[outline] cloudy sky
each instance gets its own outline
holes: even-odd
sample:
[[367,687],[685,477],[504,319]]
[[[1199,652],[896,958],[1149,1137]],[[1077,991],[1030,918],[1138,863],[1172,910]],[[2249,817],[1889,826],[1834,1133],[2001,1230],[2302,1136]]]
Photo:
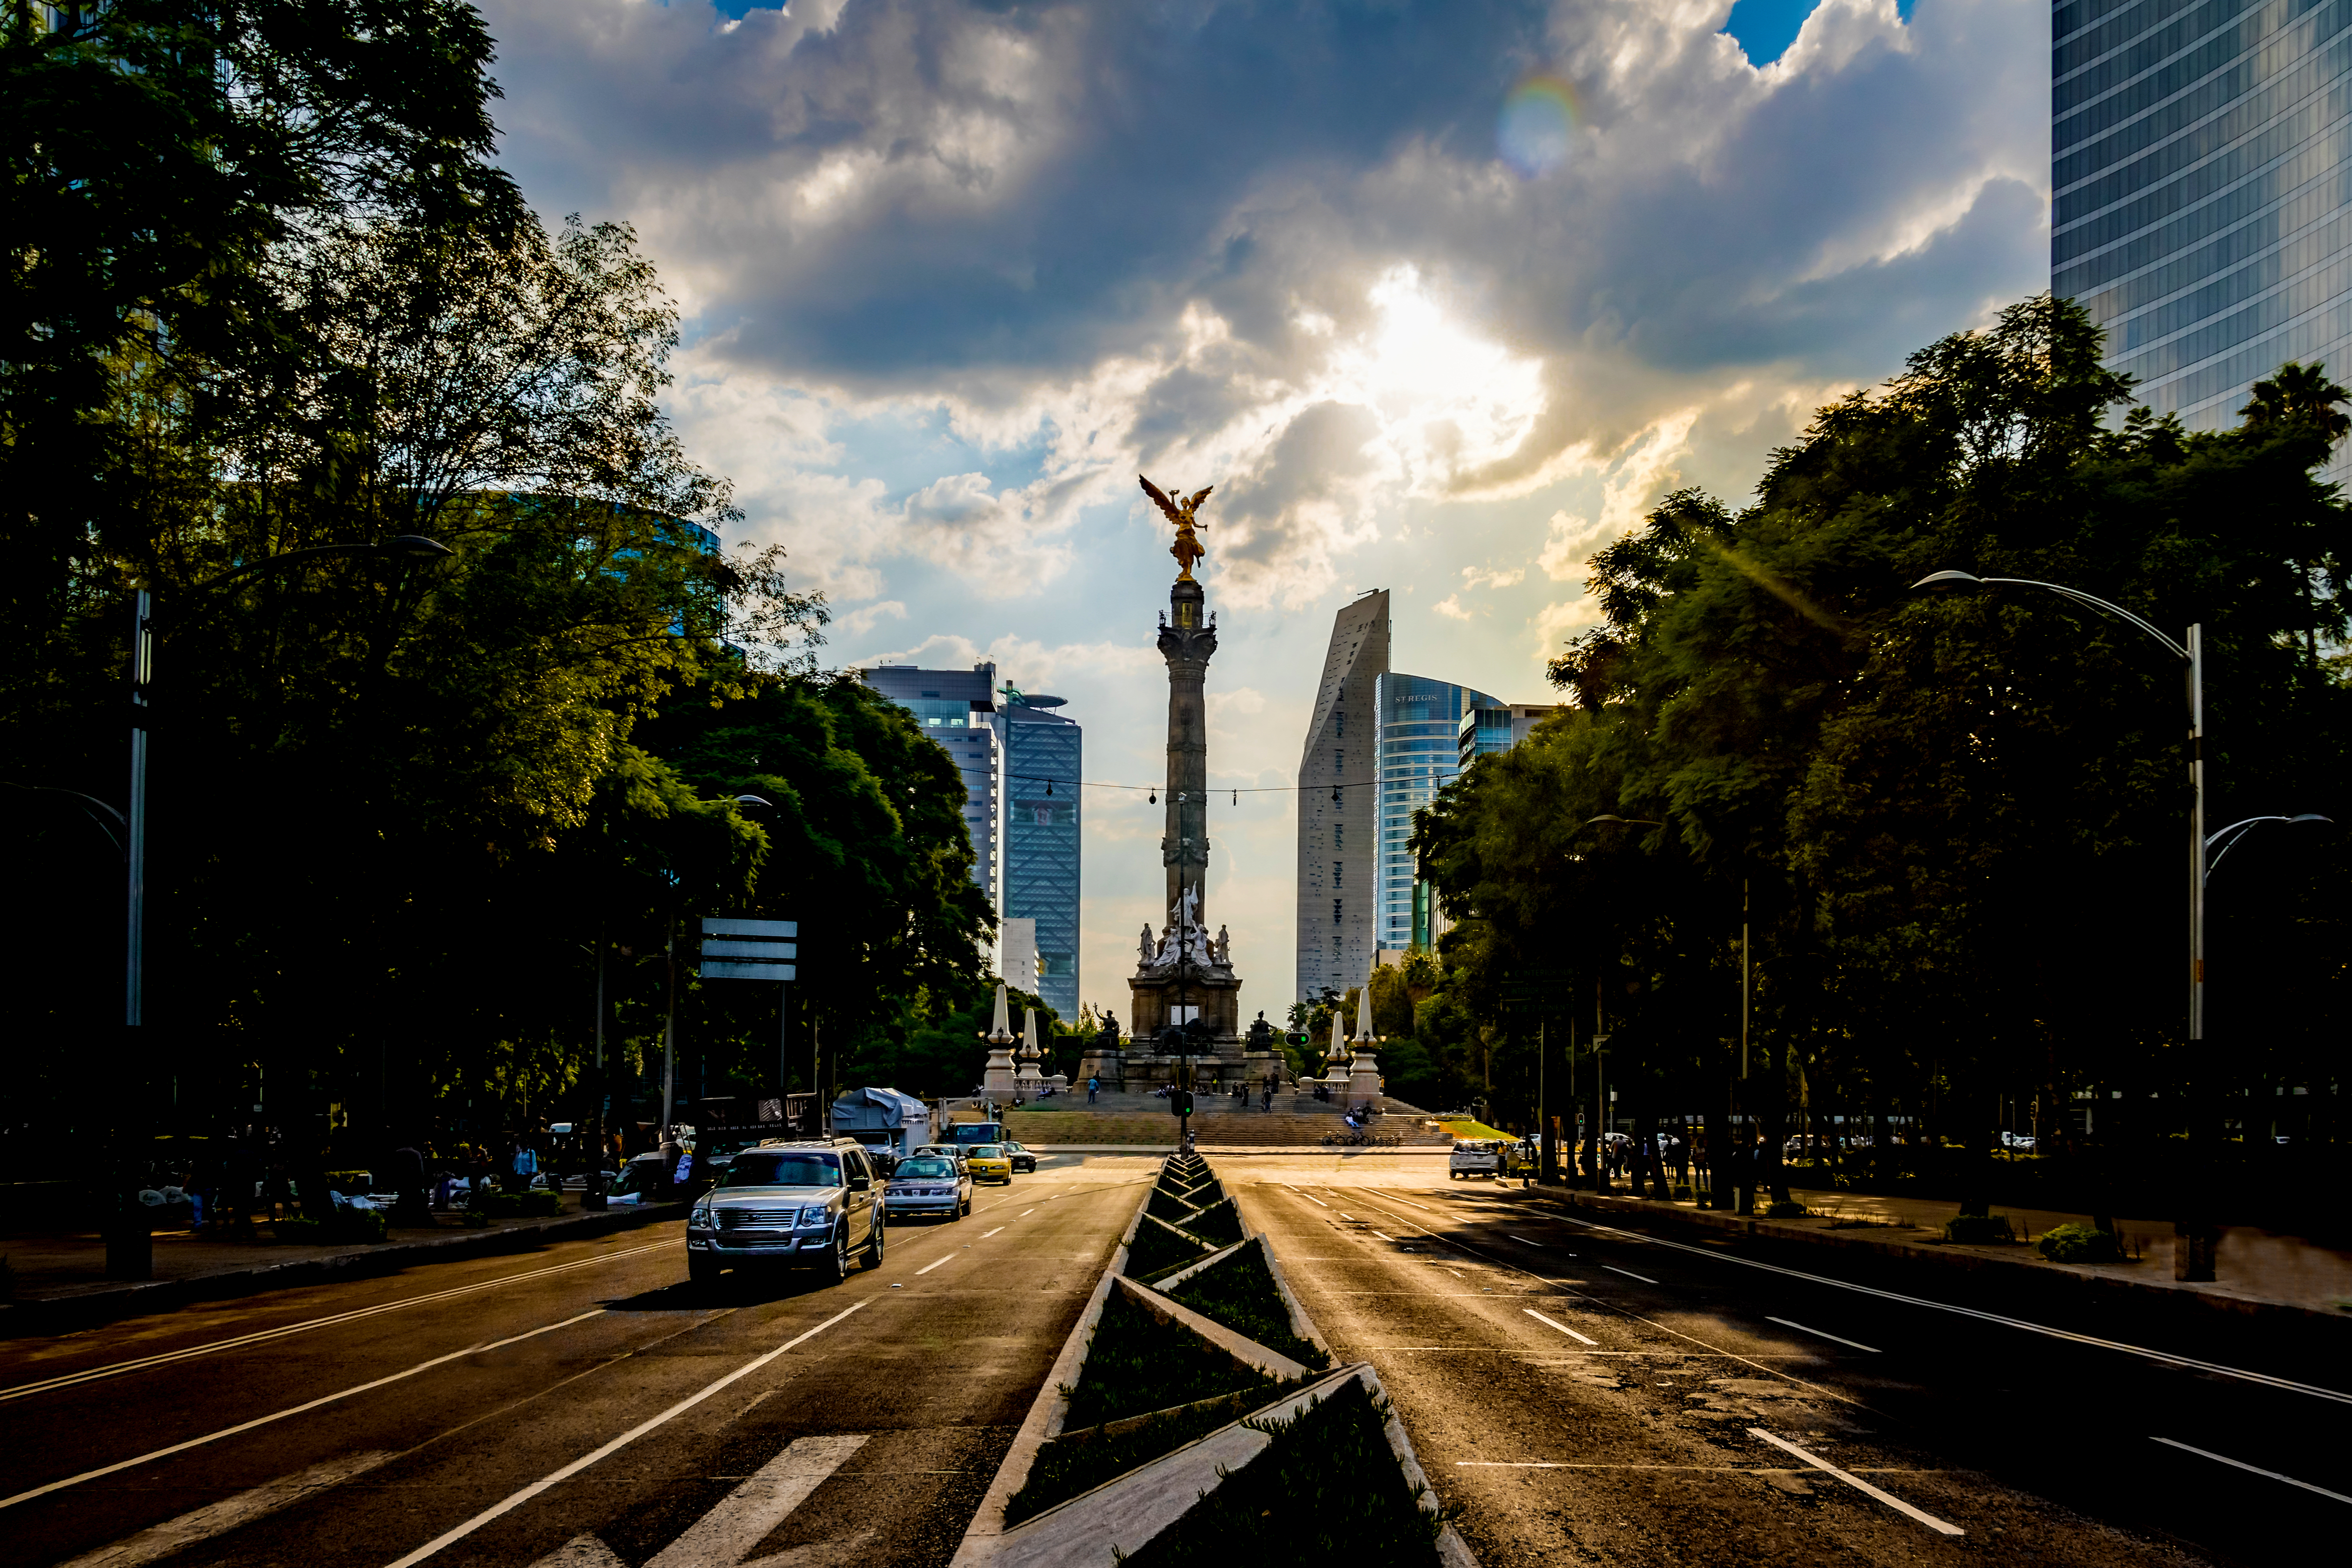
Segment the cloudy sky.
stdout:
[[[832,662],[997,660],[1013,684],[1068,697],[1095,780],[1148,785],[1160,777],[1166,687],[1152,640],[1172,569],[1166,529],[1134,485],[1214,486],[1202,573],[1223,640],[1210,676],[1213,784],[1265,790],[1292,784],[1332,612],[1365,588],[1394,591],[1396,668],[1544,701],[1543,659],[1591,620],[1581,563],[1670,486],[1702,484],[1736,501],[1818,402],[1892,372],[1906,351],[2046,285],[2048,7],[2032,1],[1769,0],[1114,0],[1066,5],[946,0],[798,0],[787,10],[684,0],[478,0],[499,41],[504,160],[544,214],[632,222],[689,320],[671,407],[692,452],[736,482],[751,539],[781,541],[836,610]],[[1293,811],[1283,792],[1214,808],[1210,916],[1231,924],[1246,1006],[1279,1014],[1293,983]],[[1159,889],[1158,814],[1139,794],[1087,792],[1084,997],[1127,1012],[1123,978]]]

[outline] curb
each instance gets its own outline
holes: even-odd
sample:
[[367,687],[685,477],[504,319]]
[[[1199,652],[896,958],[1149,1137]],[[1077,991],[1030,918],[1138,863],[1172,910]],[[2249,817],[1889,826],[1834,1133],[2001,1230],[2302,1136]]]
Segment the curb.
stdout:
[[2003,1257],[1950,1250],[1909,1242],[1804,1228],[1760,1218],[1664,1206],[1654,1201],[1536,1186],[1526,1193],[1568,1208],[1704,1232],[1863,1254],[1965,1274],[1989,1275],[1999,1284],[2026,1284],[2039,1291],[2097,1292],[2105,1298],[2172,1310],[2226,1313],[2279,1326],[2328,1323],[2339,1331],[2352,1324],[2352,1316],[2285,1303],[2247,1299],[2101,1274],[2024,1256]]
[[195,1301],[231,1299],[299,1285],[392,1273],[413,1265],[530,1249],[552,1240],[581,1239],[683,1217],[687,1204],[638,1205],[527,1222],[504,1228],[468,1231],[434,1239],[384,1243],[368,1249],[212,1272],[173,1280],[118,1283],[64,1297],[0,1303],[0,1337],[64,1333],[123,1318],[174,1310]]

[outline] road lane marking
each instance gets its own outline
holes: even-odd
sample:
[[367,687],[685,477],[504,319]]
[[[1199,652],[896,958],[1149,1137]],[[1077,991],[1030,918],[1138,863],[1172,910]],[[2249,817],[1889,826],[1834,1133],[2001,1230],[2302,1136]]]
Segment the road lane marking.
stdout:
[[950,1253],[916,1270],[917,1277],[927,1273],[941,1266],[953,1259],[954,1254]]
[[646,1568],[705,1568],[713,1564],[733,1565],[745,1563],[764,1537],[780,1525],[818,1486],[868,1441],[867,1435],[832,1435],[798,1438],[720,1501],[677,1540],[646,1564]]
[[1577,1341],[1588,1346],[1597,1346],[1599,1342],[1567,1325],[1553,1319],[1532,1308],[1525,1308],[1524,1312],[1528,1315]]
[[1338,1214],[1340,1218],[1351,1222],[1358,1222],[1353,1216],[1348,1214],[1344,1211],[1337,1211],[1335,1208],[1334,1212]]
[[2268,1479],[2305,1490],[2340,1502],[2352,1504],[2352,1496],[2328,1490],[2308,1482],[2167,1437],[2152,1436],[2151,1440]]
[[1750,1436],[1762,1439],[1801,1458],[1810,1465],[1846,1483],[1867,1495],[1944,1535],[1956,1537],[1965,1535],[1965,1531],[1940,1520],[1812,1454],[1801,1448],[1759,1427],[1748,1428]]
[[[1802,1469],[1741,1466],[1547,1461],[1455,1461],[1455,1468],[1521,1468],[1691,1471],[1729,1475],[1791,1475],[1806,1473]],[[1945,1473],[1937,1469],[1901,1469],[1885,1467],[1865,1467],[1851,1472],[1856,1474],[1891,1474],[1921,1475]]]
[[1634,1279],[1643,1282],[1657,1285],[1658,1281],[1617,1267],[1604,1264],[1601,1266],[1612,1271]]
[[978,1239],[986,1239],[1001,1232],[1005,1228],[1001,1226],[996,1228],[983,1233]]
[[389,1564],[387,1568],[410,1568],[547,1490],[664,1425],[871,1303],[871,1297],[858,1301],[792,1339],[755,1357],[586,1455],[562,1467]]
[[1025,1210],[1020,1215],[1015,1217],[1016,1219],[1020,1218],[1025,1218],[1035,1211],[1034,1207]]
[[328,1460],[169,1520],[63,1563],[59,1568],[136,1568],[264,1517],[357,1477],[396,1457],[390,1449],[352,1454]]
[[476,1345],[420,1363],[404,1370],[294,1406],[22,1492],[0,1500],[1,1510],[85,1482],[265,1426],[417,1375],[441,1365],[519,1343],[606,1314],[606,1309],[600,1307],[571,1318],[501,1340]]
[[1396,1238],[1391,1237],[1376,1229],[1370,1229],[1370,1234],[1381,1239],[1393,1243],[1397,1241]]
[[1873,1354],[1883,1354],[1878,1349],[1783,1318],[1768,1316],[1767,1320],[1818,1337]]
[[1511,1233],[1505,1233],[1508,1239],[1527,1246],[1541,1248],[1544,1244],[1537,1243]]
[[[1861,1408],[1870,1408],[1863,1401],[1837,1390],[1765,1364],[1763,1361],[1724,1349],[1667,1324],[1643,1316],[1612,1301],[1580,1292],[1579,1299],[1698,1346],[1709,1354],[1740,1363],[1822,1396]],[[1476,1248],[1415,1225],[1428,1239],[1486,1262],[1549,1285],[1576,1286],[1584,1282],[1544,1275],[1502,1258],[1479,1252]],[[1333,1294],[1371,1294],[1412,1293],[1333,1290]]]
[[[1979,1310],[1899,1293],[1657,1238],[1632,1238],[1699,1256],[1912,1306],[1933,1309],[2092,1347],[2132,1354],[2173,1366],[2216,1375],[2340,1403],[2352,1404],[2352,1394],[2171,1353],[2061,1329]],[[1558,1217],[1587,1228],[1629,1238],[1633,1233],[1568,1216]]]
[[681,1244],[680,1238],[464,1286],[386,1302],[150,1356],[100,1366],[0,1390],[0,1403],[116,1375],[121,1375],[206,1354],[229,1351],[290,1335],[362,1320],[373,1316],[445,1301]]

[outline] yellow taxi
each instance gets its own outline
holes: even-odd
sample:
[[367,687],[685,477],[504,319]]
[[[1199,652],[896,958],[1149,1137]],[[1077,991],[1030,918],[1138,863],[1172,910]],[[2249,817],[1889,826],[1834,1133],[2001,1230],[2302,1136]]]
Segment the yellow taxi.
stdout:
[[1013,1166],[1011,1155],[1002,1144],[983,1144],[970,1146],[963,1152],[967,1166],[973,1181],[997,1181],[1010,1186],[1013,1179]]

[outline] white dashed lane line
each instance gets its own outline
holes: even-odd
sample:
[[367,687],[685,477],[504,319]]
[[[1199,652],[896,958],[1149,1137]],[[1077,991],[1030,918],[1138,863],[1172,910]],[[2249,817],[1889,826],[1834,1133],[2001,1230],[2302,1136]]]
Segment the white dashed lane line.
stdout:
[[1748,1428],[1749,1435],[1771,1444],[1797,1457],[1814,1468],[1837,1479],[1941,1534],[1958,1537],[1966,1533],[1962,1529],[1942,1521],[1811,1453],[1805,1449],[1761,1428]]
[[672,1239],[467,1285],[381,1303],[146,1357],[103,1365],[0,1390],[0,1402],[212,1354],[229,1351],[291,1335],[543,1278],[679,1245],[682,1239]]
[[2339,1502],[2352,1504],[2352,1497],[2291,1477],[2167,1437],[2152,1437],[2150,1440],[2228,1466],[2315,1493]]
[[1813,1336],[1843,1344],[1872,1354],[1883,1354],[1875,1348],[1783,1318],[1768,1316],[1767,1320]]
[[984,1233],[977,1239],[987,1239],[1001,1232],[1005,1228],[1001,1226]]
[[1588,1346],[1596,1346],[1599,1342],[1531,1308],[1525,1308],[1524,1312],[1539,1322]]
[[2352,1404],[2351,1393],[2074,1332],[1983,1311],[1892,1291],[1659,1238],[1639,1237],[1615,1228],[1567,1216],[1555,1217],[1615,1239],[1636,1240],[1818,1285],[1847,1291],[1901,1304],[1939,1311],[2092,1347],[2123,1353],[2188,1370],[2219,1375],[2343,1404]]
[[1604,1269],[1638,1281],[1654,1285],[1660,1283],[1656,1280],[1610,1265],[1603,1264]]
[[957,1254],[950,1253],[916,1270],[917,1277],[927,1273],[943,1265],[953,1259]]

